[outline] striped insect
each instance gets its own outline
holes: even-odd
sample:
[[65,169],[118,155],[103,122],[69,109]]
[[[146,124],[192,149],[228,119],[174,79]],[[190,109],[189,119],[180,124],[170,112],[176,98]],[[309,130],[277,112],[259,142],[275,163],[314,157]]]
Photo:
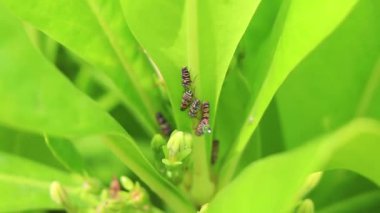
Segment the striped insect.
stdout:
[[191,90],[186,90],[183,95],[182,97],[181,108],[179,108],[183,111],[188,108],[193,98],[193,94]]
[[211,128],[210,128],[208,119],[201,119],[197,126],[195,130],[195,134],[198,136],[200,136],[204,134],[205,133],[211,133]]
[[211,160],[211,165],[214,165],[216,162],[218,158],[219,146],[219,141],[217,140],[213,140],[212,145]]
[[186,91],[187,90],[191,87],[192,80],[191,82],[191,80],[190,73],[187,67],[183,67],[182,70],[182,76],[181,74],[182,80],[182,84]]
[[207,119],[208,121],[209,117],[209,110],[210,112],[209,107],[210,109],[209,101],[208,103],[207,101],[203,103],[201,108],[202,112],[202,119]]
[[196,117],[200,108],[201,104],[202,103],[198,100],[200,99],[195,99],[190,106],[189,111],[189,116],[192,117]]
[[157,122],[159,125],[162,135],[166,136],[170,136],[170,135],[172,131],[171,127],[167,120],[165,118],[162,113],[158,112],[156,115],[156,118]]

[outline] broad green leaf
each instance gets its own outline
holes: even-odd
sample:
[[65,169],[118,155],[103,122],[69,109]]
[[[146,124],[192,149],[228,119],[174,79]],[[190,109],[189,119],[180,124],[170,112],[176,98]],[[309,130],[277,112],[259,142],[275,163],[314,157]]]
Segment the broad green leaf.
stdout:
[[356,196],[346,200],[340,202],[319,210],[318,212],[323,213],[347,212],[376,212],[379,210],[380,206],[379,202],[380,198],[380,191],[378,190],[373,190]]
[[61,0],[57,1],[41,0],[13,1],[3,0],[13,12],[28,22],[65,46],[93,66],[100,70],[102,75],[107,76],[109,84],[113,91],[120,96],[127,107],[132,111],[149,133],[154,133],[154,119],[155,112],[158,108],[153,76],[154,72],[145,55],[140,49],[129,30],[124,20],[119,1],[92,0],[83,1],[69,0]]
[[10,212],[27,210],[48,208],[51,209],[58,209],[61,208],[50,199],[49,189],[51,182],[58,181],[70,191],[81,187],[82,181],[75,179],[66,173],[32,161],[27,159],[1,152],[0,155],[0,188],[1,192],[0,197],[1,200],[0,205],[1,212]]
[[[237,137],[240,129],[244,124],[247,116],[250,99],[254,99],[259,91],[262,83],[265,78],[267,70],[259,69],[254,66],[261,61],[258,57],[259,51],[268,39],[272,29],[276,17],[282,1],[278,0],[263,0],[260,4],[235,52],[235,55],[230,65],[230,70],[227,74],[222,88],[221,95],[219,100],[216,118],[215,136],[220,142],[220,157],[224,157],[227,151],[231,148],[233,140]],[[274,144],[268,144],[272,141],[281,142],[278,140],[271,140],[275,137],[281,137],[281,133],[277,131],[278,127],[274,127],[276,115],[276,104],[272,104],[274,109],[266,113],[267,115],[263,117],[263,123],[267,124],[263,128],[259,127],[260,131],[264,133],[268,132],[269,134],[262,134],[263,139],[261,142],[264,149],[278,147]],[[233,69],[238,69],[239,73],[233,72]],[[255,150],[246,150],[247,156],[249,152]],[[267,132],[265,127],[269,127]],[[252,148],[256,146],[257,150],[257,145],[252,146]],[[258,130],[256,134],[260,134]]]
[[227,74],[224,82],[219,102],[218,107],[216,118],[215,132],[214,137],[220,141],[219,156],[223,157],[228,150],[229,147],[225,145],[231,142],[238,133],[239,129],[242,125],[241,121],[245,118],[243,113],[239,113],[244,111],[245,107],[248,103],[248,98],[243,97],[250,97],[251,93],[249,89],[248,83],[244,77],[243,77],[239,68],[231,69]]
[[32,42],[44,55],[49,61],[54,62],[56,59],[59,47],[59,44],[55,41],[46,36],[46,35],[38,30],[27,24],[24,24],[25,29],[28,35]]
[[86,175],[86,173],[83,160],[73,144],[69,141],[64,139],[45,136],[45,141],[47,145],[53,154],[60,163],[67,169],[73,172],[75,172],[81,175]]
[[[193,80],[193,90],[199,99],[210,102],[211,110],[211,123],[213,124],[219,95],[228,66],[237,45],[260,1],[199,1],[195,0],[181,1],[156,1],[146,0],[142,1],[122,0],[125,16],[131,30],[141,44],[148,52],[157,65],[164,78],[167,85],[169,97],[172,103],[174,116],[179,129],[189,131],[191,127],[190,120],[187,115],[179,110],[183,89],[181,85],[181,67],[188,66]],[[145,24],[140,24],[143,19]]]
[[265,55],[269,52],[263,51],[263,55],[267,56],[260,68],[268,71],[265,79],[257,96],[250,106],[248,115],[231,149],[226,163],[222,169],[220,174],[221,178],[220,183],[221,187],[226,184],[232,177],[240,155],[244,149],[256,128],[275,93],[292,70],[314,49],[328,36],[332,33],[335,29],[346,17],[355,6],[358,0],[345,0],[331,1],[327,0],[317,1],[289,0],[283,3],[276,21],[275,28],[272,32],[271,37],[268,41],[268,47],[270,55]]
[[377,185],[376,185],[365,178],[355,173],[344,170],[331,170],[323,173],[323,176],[318,184],[307,197],[314,201],[316,212],[376,212],[380,204],[380,191]]
[[135,173],[172,208],[184,212],[191,211],[193,208],[183,195],[158,173],[143,155],[131,138],[110,115],[100,109],[98,105],[78,90],[52,65],[45,61],[41,53],[33,48],[21,26],[2,6],[1,6],[0,21],[1,25],[6,27],[7,31],[0,31],[0,57],[3,61],[0,65],[0,96],[2,100],[0,107],[0,122],[7,125],[34,132],[45,133],[54,136],[72,139],[93,136],[102,137],[109,148]]
[[380,27],[378,23],[380,16],[377,12],[380,8],[379,2],[363,0],[357,6],[353,12],[341,26],[301,63],[297,67],[280,89],[277,96],[281,120],[284,131],[284,136],[288,149],[299,145],[315,136],[332,131],[344,123],[355,117],[365,116],[380,119],[380,100],[379,96],[380,88]]
[[303,187],[308,176],[313,172],[329,169],[336,169],[341,168],[351,170],[363,175],[373,181],[379,186],[380,184],[380,167],[372,162],[380,162],[380,157],[378,153],[380,150],[380,123],[367,119],[357,119],[348,124],[332,134],[324,136],[309,143],[301,147],[285,153],[272,156],[256,162],[247,167],[237,178],[216,195],[209,207],[210,212],[288,212],[292,210],[302,196]]
[[236,174],[239,174],[246,166],[259,159],[285,150],[282,133],[282,128],[280,125],[276,99],[272,99],[271,103],[268,107],[265,113],[261,122],[255,132],[250,139],[250,140],[241,156],[239,163],[236,169]]

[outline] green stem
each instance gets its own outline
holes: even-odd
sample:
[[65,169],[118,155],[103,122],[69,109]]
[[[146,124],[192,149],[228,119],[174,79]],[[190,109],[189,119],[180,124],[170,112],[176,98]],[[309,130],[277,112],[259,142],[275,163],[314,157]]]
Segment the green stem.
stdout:
[[196,205],[200,205],[209,202],[214,192],[215,187],[213,183],[210,178],[209,165],[209,160],[207,157],[205,138],[195,136],[193,142],[193,156],[192,154],[193,162],[193,179],[191,191],[191,196],[193,201]]
[[[191,192],[191,196],[195,204],[198,205],[206,203],[210,200],[214,192],[214,183],[211,181],[210,176],[209,160],[207,157],[206,141],[204,137],[194,136],[193,145],[192,155],[193,161],[193,176]],[[191,68],[193,76],[197,76],[198,78],[197,82],[195,82],[196,86],[201,89],[200,82],[201,82],[199,72],[200,74],[200,63],[199,44],[198,7],[198,0],[187,0],[186,3],[187,25],[187,43],[188,63]]]

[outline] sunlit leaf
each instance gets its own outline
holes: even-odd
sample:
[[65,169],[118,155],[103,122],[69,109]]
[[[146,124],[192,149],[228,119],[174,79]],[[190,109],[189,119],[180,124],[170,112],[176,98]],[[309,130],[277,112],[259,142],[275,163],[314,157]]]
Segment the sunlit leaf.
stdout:
[[155,92],[154,77],[153,79],[154,72],[147,59],[127,27],[118,1],[91,0],[83,1],[70,0],[70,1],[63,0],[55,1],[42,0],[36,1],[29,0],[25,1],[11,1],[3,0],[11,9],[14,12],[23,19],[64,45],[69,49],[95,67],[94,71],[101,71],[100,75],[107,76],[109,85],[117,95],[121,97],[127,107],[132,111],[149,133],[153,133],[155,111],[160,107],[156,104],[157,98],[157,92]]
[[[342,1],[330,1],[326,0],[318,1],[287,0],[282,4],[275,26],[267,45],[262,54],[267,57],[261,63],[259,69],[267,70],[267,75],[256,98],[252,102],[250,106],[248,115],[232,148],[229,153],[228,160],[220,173],[221,177],[221,186],[225,185],[233,175],[236,166],[239,160],[239,156],[245,147],[261,119],[272,98],[291,71],[314,49],[328,36],[332,33],[335,29],[346,17],[355,6],[358,0]],[[328,9],[333,7],[334,10]]]
[[380,123],[372,120],[358,119],[348,124],[332,134],[324,136],[309,143],[295,150],[265,158],[252,164],[248,167],[232,182],[220,192],[210,204],[210,212],[288,212],[292,210],[303,196],[300,193],[309,174],[318,171],[327,169],[340,168],[352,170],[359,173],[380,185],[380,171],[369,166],[373,162],[378,162],[380,158],[378,154],[380,150]]
[[[28,40],[20,24],[2,8],[1,24],[7,27],[7,31],[0,31],[0,56],[4,61],[0,65],[0,92],[3,102],[0,106],[0,122],[4,124],[35,132],[41,132],[58,137],[75,138],[94,136],[101,137],[110,149],[134,172],[158,194],[173,208],[188,211],[193,208],[180,192],[157,172],[144,156],[132,139],[111,116],[99,108],[97,104],[78,90],[52,65],[43,58],[42,54],[35,50]],[[22,84],[17,83],[19,78],[24,80]]]

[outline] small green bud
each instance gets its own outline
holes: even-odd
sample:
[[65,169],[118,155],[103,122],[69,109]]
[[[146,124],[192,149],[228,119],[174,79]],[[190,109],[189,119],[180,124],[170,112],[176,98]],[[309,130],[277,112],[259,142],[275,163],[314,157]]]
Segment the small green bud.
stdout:
[[134,184],[132,180],[125,176],[121,176],[120,180],[121,184],[126,190],[130,191],[134,188]]
[[50,186],[50,195],[52,200],[56,203],[65,207],[69,207],[70,205],[69,198],[67,193],[62,186],[58,181],[53,181]]
[[175,184],[178,184],[182,181],[183,177],[184,174],[183,169],[182,167],[179,167],[175,168],[168,168],[165,174],[166,174],[166,175],[170,180],[172,182]]
[[165,145],[166,145],[166,141],[165,140],[160,134],[156,134],[156,136],[155,134],[151,141],[151,147],[154,152],[160,152],[162,151],[161,147]]
[[138,182],[136,182],[135,187],[130,191],[129,196],[129,203],[137,208],[142,206],[148,203],[149,203],[149,198],[147,194],[147,193],[144,188],[142,188]]
[[298,208],[296,212],[299,213],[314,213],[314,204],[312,200],[310,199],[306,199],[302,201]]
[[192,138],[191,134],[185,133],[181,131],[174,131],[171,136],[168,142],[166,148],[166,152],[164,149],[165,156],[168,161],[175,162],[179,162],[186,158],[191,153],[192,147]]

